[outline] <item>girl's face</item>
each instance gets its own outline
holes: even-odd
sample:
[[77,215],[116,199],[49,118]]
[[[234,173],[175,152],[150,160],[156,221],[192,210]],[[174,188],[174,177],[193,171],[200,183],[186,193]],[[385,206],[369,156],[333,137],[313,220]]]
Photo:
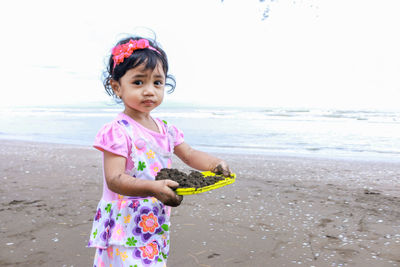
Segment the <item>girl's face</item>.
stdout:
[[145,69],[145,65],[143,64],[135,68],[129,70],[120,78],[119,82],[111,80],[111,85],[116,95],[121,98],[125,105],[125,110],[128,114],[137,113],[148,113],[161,104],[163,100],[166,77],[160,62],[154,69]]

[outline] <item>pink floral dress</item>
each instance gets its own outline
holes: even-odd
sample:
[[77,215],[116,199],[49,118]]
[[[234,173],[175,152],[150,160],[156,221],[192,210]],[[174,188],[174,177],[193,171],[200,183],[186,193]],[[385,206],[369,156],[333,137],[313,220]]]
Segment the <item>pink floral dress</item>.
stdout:
[[[125,196],[115,193],[108,189],[105,179],[103,185],[103,195],[98,205],[94,218],[92,229],[88,246],[97,248],[94,262],[94,266],[143,266],[165,266],[169,251],[170,208],[166,206],[155,198],[151,197],[146,198]],[[183,142],[183,133],[174,126],[170,126],[164,121],[154,119],[159,128],[159,133],[147,129],[126,115],[121,113],[114,121],[104,126],[96,136],[94,147],[102,151],[107,151],[127,158],[126,173],[139,179],[154,180],[157,173],[161,168],[170,168],[174,147]]]

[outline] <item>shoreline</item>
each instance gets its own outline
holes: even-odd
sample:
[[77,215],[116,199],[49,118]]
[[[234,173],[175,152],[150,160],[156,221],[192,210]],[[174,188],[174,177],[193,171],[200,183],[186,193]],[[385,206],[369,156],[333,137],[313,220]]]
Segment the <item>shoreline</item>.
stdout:
[[[368,154],[363,156],[355,157],[352,155],[347,154],[339,155],[317,154],[297,152],[276,152],[253,149],[241,148],[226,148],[198,146],[194,148],[213,154],[222,156],[226,155],[236,157],[243,155],[251,157],[262,157],[278,159],[290,158],[295,159],[325,160],[341,161],[362,162],[384,163],[395,164],[400,163],[400,158],[387,156],[380,156]],[[0,136],[0,141],[7,143],[16,143],[37,144],[54,146],[69,147],[74,148],[93,149],[92,145],[69,143],[37,141],[22,139],[17,139],[1,138]]]
[[[187,267],[196,266],[299,266],[400,266],[399,248],[400,244],[400,165],[392,162],[367,161],[255,155],[219,154],[215,154],[225,159],[237,175],[236,182],[231,185],[194,196],[185,196],[182,205],[172,210],[171,245],[169,266]],[[0,223],[0,266],[91,266],[95,250],[86,248],[93,215],[102,191],[101,153],[88,146],[42,143],[11,140],[2,140],[0,159],[0,196],[0,209],[2,216]],[[187,171],[191,169],[175,159],[172,167]]]

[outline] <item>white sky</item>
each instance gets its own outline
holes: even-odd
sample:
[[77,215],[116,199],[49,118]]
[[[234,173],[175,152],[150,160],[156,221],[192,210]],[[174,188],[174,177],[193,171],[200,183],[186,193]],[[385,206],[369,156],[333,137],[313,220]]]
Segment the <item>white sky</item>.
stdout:
[[[257,0],[213,0],[191,1],[166,0],[94,1],[21,1],[0,1],[0,20],[2,39],[0,46],[3,55],[0,73],[2,80],[0,106],[83,103],[110,99],[105,95],[100,78],[106,56],[122,33],[134,33],[136,27],[143,26],[155,30],[159,41],[168,54],[171,73],[177,78],[177,89],[165,100],[189,103],[232,105],[261,105],[265,107],[311,107],[376,109],[381,108],[399,109],[400,89],[400,37],[399,33],[400,17],[400,2],[396,0],[278,0],[261,3]],[[262,13],[268,4],[270,8],[269,17],[262,21]]]

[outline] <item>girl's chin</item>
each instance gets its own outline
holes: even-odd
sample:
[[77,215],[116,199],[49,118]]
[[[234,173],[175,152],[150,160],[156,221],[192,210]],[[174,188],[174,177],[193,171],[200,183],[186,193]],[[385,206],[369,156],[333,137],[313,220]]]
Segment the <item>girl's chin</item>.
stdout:
[[133,113],[146,113],[150,112],[160,105],[152,104],[154,105],[147,104],[145,105],[143,104],[137,107],[125,107],[125,109],[128,113],[128,114],[132,112]]

